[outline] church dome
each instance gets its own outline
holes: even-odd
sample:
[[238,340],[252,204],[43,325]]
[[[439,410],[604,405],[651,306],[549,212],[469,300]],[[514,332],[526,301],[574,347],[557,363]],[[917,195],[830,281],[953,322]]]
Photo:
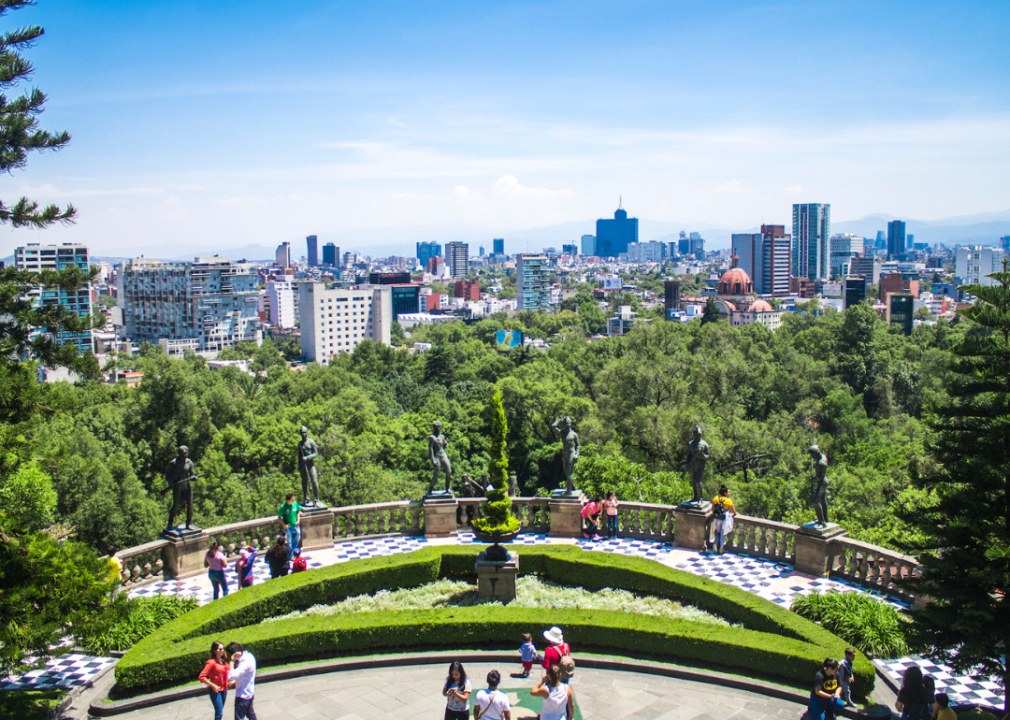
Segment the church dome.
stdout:
[[753,285],[750,277],[744,270],[738,267],[738,257],[734,254],[732,258],[732,264],[730,269],[720,277],[718,288],[718,294],[723,295],[738,296],[751,294],[753,291]]
[[756,313],[773,312],[774,308],[766,301],[762,299],[759,299],[750,305],[748,311],[751,313]]

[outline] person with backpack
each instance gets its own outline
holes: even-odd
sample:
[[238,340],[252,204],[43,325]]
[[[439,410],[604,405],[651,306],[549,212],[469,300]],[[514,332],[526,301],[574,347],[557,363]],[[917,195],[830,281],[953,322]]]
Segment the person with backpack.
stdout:
[[474,720],[511,720],[511,707],[507,694],[499,690],[500,674],[497,670],[491,670],[486,677],[488,686],[487,690],[480,690],[476,696],[474,706]]
[[708,551],[715,550],[719,555],[723,552],[727,535],[732,531],[734,519],[736,512],[735,506],[729,496],[730,492],[727,486],[723,485],[719,490],[719,494],[712,500],[712,513],[708,520],[706,529],[707,547]]
[[932,714],[931,705],[934,699],[927,695],[923,679],[922,669],[915,664],[905,670],[901,686],[897,695],[895,707],[903,720],[928,720]]
[[249,546],[240,549],[240,558],[236,563],[236,567],[238,578],[238,583],[239,589],[249,587],[253,584],[253,565],[257,557],[255,549]]
[[575,666],[570,647],[564,640],[563,632],[559,627],[555,626],[543,632],[543,636],[549,645],[542,656],[541,665],[546,672],[553,665],[559,666],[559,676],[562,682],[567,683],[574,674]]
[[539,720],[563,720],[574,718],[574,699],[573,692],[570,686],[562,681],[560,677],[560,668],[556,665],[551,665],[546,674],[530,692],[531,696],[543,698],[540,712],[538,716]]
[[307,563],[306,559],[302,554],[301,549],[295,549],[292,553],[293,560],[291,573],[303,572],[307,570]]
[[276,578],[284,576],[288,574],[288,566],[289,552],[285,535],[278,535],[275,544],[267,551],[265,556],[271,572],[271,578]]

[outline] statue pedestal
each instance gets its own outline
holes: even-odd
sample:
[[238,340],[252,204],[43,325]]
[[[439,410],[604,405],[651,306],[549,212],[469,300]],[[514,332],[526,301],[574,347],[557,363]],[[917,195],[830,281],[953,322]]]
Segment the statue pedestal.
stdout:
[[187,529],[183,525],[163,530],[158,536],[170,543],[162,549],[163,574],[165,578],[181,578],[197,574],[203,570],[203,559],[209,547],[210,536],[199,528]]
[[475,564],[478,580],[478,598],[496,600],[506,604],[516,598],[516,580],[519,567],[519,558],[516,552],[508,551],[508,561],[498,562],[486,560],[486,552],[481,552],[478,556]]
[[563,490],[556,490],[550,497],[548,505],[550,516],[550,536],[555,537],[582,537],[582,519],[581,514],[582,508],[586,501],[586,497],[581,490],[577,489],[571,493]]
[[711,513],[711,503],[707,501],[702,501],[698,503],[685,503],[678,506],[674,509],[674,546],[696,550],[705,550],[708,540],[706,530],[707,521]]
[[302,535],[301,542],[303,550],[311,550],[332,548],[333,544],[332,523],[332,514],[328,507],[319,503],[312,506],[302,506],[300,527]]
[[448,537],[455,534],[457,529],[456,512],[458,504],[455,497],[452,493],[443,491],[425,495],[423,499],[424,525],[424,534],[426,538],[437,538]]
[[832,539],[847,535],[847,532],[835,523],[829,523],[823,526],[818,526],[813,523],[809,523],[800,527],[794,534],[794,567],[797,571],[818,577],[823,577],[829,572],[829,544]]

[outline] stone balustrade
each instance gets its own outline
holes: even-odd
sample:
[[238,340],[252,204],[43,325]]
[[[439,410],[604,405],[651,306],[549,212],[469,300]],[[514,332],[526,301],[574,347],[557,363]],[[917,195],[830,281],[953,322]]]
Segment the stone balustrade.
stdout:
[[[726,549],[733,552],[793,565],[797,570],[818,576],[829,574],[915,603],[899,581],[922,572],[913,557],[851,539],[838,527],[824,531],[737,514],[733,531],[727,538]],[[335,542],[365,538],[410,535],[445,537],[468,530],[469,519],[481,517],[485,498],[455,498],[448,496],[422,501],[403,501],[334,508],[307,509],[303,517],[303,535],[310,524],[312,542],[305,547],[324,548]],[[167,538],[116,553],[123,562],[123,583],[135,584],[171,574],[173,567],[199,568],[195,555],[204,553],[211,538],[217,539],[228,556],[233,556],[244,546],[266,548],[283,529],[278,517],[268,517],[202,530],[196,543],[190,539],[185,548]],[[697,550],[704,549],[708,514],[685,507],[621,501],[618,516],[619,535]],[[513,512],[526,532],[562,537],[578,536],[582,497],[513,497]],[[193,556],[185,566],[178,563],[181,551]]]

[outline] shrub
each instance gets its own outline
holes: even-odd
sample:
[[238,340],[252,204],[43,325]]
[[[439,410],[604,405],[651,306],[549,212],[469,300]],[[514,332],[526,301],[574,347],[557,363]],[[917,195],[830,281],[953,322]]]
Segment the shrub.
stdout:
[[146,598],[135,598],[125,601],[123,608],[123,616],[110,627],[99,633],[81,638],[81,645],[87,651],[97,655],[104,655],[111,651],[125,651],[142,638],[152,633],[166,623],[198,607],[197,599],[188,597],[157,596]]
[[[356,561],[285,577],[233,594],[172,621],[136,644],[115,668],[117,683],[124,688],[150,687],[193,678],[203,665],[211,639],[238,640],[251,649],[265,665],[300,658],[435,647],[463,649],[513,646],[520,634],[546,624],[543,610],[487,606],[389,612],[365,612],[260,623],[264,619],[309,606],[387,588],[416,587],[440,577],[473,576],[474,547],[431,547],[405,555]],[[762,674],[806,685],[826,656],[841,657],[846,642],[808,620],[745,591],[640,558],[585,552],[573,546],[523,548],[520,558],[520,573],[540,575],[557,582],[594,589],[612,587],[686,602],[746,626],[741,628],[612,611],[551,610],[549,624],[560,624],[576,650],[715,664],[741,674]],[[873,689],[874,669],[861,653],[854,662],[858,680],[853,692],[868,696]]]
[[484,517],[475,519],[473,523],[474,529],[484,533],[511,533],[519,529],[519,520],[511,514],[512,501],[508,493],[507,423],[502,401],[502,393],[497,389],[492,395],[490,409],[492,417],[492,445],[488,476],[492,489],[486,491],[487,502],[483,509]]
[[903,657],[911,651],[905,634],[909,623],[894,607],[863,593],[830,591],[823,593],[815,591],[809,595],[797,596],[792,605],[793,612],[817,623],[846,640],[861,651],[879,657]]

